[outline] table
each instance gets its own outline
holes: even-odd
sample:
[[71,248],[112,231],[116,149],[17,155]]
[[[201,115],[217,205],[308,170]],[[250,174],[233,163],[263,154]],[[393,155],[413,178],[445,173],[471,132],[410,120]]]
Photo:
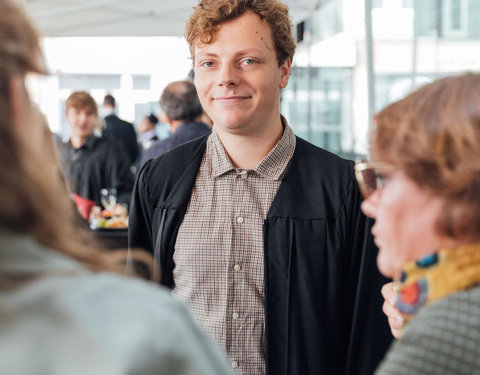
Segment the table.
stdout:
[[91,231],[95,236],[105,248],[112,249],[128,249],[128,228],[120,229],[98,228]]

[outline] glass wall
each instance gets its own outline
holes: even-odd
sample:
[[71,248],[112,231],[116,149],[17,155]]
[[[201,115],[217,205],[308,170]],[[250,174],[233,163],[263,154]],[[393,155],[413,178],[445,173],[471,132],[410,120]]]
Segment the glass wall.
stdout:
[[333,68],[301,67],[295,66],[292,72],[290,83],[282,94],[282,112],[292,125],[297,135],[334,152],[338,153],[349,146],[340,144],[346,140],[352,131],[351,127],[352,123],[351,119],[352,109],[351,93],[352,71],[347,68]]
[[300,136],[323,148],[348,157],[368,153],[367,136],[373,113],[390,103],[403,97],[419,86],[446,75],[459,74],[466,71],[480,71],[480,0],[323,0],[311,17],[296,26],[298,45],[289,86],[284,91],[281,104],[282,110],[293,129]]

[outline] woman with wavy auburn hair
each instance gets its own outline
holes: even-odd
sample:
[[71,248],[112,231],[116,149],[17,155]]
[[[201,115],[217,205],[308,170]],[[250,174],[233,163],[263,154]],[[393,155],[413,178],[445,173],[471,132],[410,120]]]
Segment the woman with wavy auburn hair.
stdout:
[[24,83],[26,73],[46,73],[36,31],[22,10],[12,0],[1,0],[0,6],[0,161],[2,168],[0,175],[0,374],[228,374],[230,370],[218,349],[206,339],[194,324],[185,307],[172,299],[169,292],[135,279],[106,271],[121,271],[122,267],[109,254],[96,249],[88,235],[82,233],[73,223],[71,204],[64,184],[60,177],[58,163],[51,135],[42,116],[31,103]]
[[376,374],[450,374],[465,375],[480,372],[480,74],[466,74],[460,76],[444,78],[427,85],[398,102],[389,105],[376,116],[371,141],[372,162],[358,163],[356,167],[357,177],[366,199],[362,205],[363,212],[376,220],[372,231],[379,249],[377,264],[383,274],[394,279],[394,283],[384,287],[383,293],[386,299],[384,307],[393,332],[399,339],[392,347]]

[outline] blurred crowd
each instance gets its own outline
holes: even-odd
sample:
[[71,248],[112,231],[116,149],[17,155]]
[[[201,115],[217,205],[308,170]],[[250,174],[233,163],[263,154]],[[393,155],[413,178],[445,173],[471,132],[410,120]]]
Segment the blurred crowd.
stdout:
[[153,113],[144,117],[138,127],[139,131],[138,137],[133,124],[119,118],[116,113],[116,99],[111,95],[106,95],[103,104],[104,119],[100,118],[97,103],[88,92],[73,92],[68,98],[65,105],[65,116],[70,127],[71,135],[67,141],[63,142],[60,136],[56,137],[62,167],[76,205],[80,214],[86,221],[90,221],[90,213],[94,207],[103,207],[100,194],[102,189],[115,189],[117,195],[116,202],[128,205],[136,173],[145,162],[157,157],[183,143],[201,136],[210,134],[212,125],[200,104],[194,84],[188,80],[169,83],[160,98],[163,120],[169,124],[169,137],[160,140],[156,130],[158,119]]

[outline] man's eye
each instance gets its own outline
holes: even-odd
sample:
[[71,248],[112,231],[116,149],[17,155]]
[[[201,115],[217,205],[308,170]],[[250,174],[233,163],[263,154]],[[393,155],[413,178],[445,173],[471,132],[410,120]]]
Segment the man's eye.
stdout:
[[256,63],[256,60],[252,59],[246,59],[242,61],[242,64],[247,65],[251,65]]
[[211,61],[207,61],[205,62],[204,62],[200,65],[207,68],[209,68],[213,67],[214,63]]

